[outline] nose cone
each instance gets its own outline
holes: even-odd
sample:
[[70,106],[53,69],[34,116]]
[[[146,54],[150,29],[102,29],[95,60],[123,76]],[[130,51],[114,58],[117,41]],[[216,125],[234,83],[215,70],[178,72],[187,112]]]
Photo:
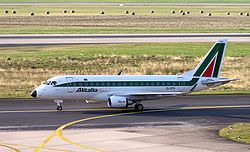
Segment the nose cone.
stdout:
[[38,97],[37,96],[37,92],[38,91],[34,90],[31,92],[31,96],[34,98]]

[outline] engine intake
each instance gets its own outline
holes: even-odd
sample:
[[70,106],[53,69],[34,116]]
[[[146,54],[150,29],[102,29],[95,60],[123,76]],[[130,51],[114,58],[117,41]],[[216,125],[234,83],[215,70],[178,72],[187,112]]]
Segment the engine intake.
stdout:
[[113,108],[127,108],[128,106],[128,99],[124,97],[116,96],[110,96],[112,97],[108,98],[108,102],[107,103],[108,107]]

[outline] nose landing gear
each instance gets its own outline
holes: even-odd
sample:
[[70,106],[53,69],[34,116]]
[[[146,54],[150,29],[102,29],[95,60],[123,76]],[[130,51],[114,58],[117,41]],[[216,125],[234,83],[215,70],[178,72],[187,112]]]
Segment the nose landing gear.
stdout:
[[63,110],[62,109],[62,106],[60,104],[58,107],[58,104],[56,109],[59,111]]
[[62,108],[63,100],[55,100],[53,101],[57,104],[57,108],[55,108],[59,111],[62,111],[63,107]]

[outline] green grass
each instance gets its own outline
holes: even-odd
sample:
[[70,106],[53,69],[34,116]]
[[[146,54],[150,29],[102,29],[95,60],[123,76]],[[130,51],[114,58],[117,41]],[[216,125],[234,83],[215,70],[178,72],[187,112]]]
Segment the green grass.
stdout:
[[[82,68],[82,64],[91,60],[100,60],[102,63],[106,57],[108,61],[114,56],[122,65],[132,66],[138,64],[134,61],[130,63],[132,64],[126,63],[129,58],[136,60],[143,60],[156,61],[163,60],[168,57],[174,57],[172,56],[181,57],[185,57],[185,60],[190,61],[194,58],[200,57],[204,56],[209,49],[213,43],[146,43],[144,44],[112,44],[90,45],[80,45],[58,46],[54,46],[46,47],[48,46],[36,47],[24,47],[4,48],[0,48],[0,69],[17,68],[42,68],[65,69],[78,70]],[[226,52],[226,57],[250,57],[250,43],[229,43],[228,48]],[[86,66],[89,67],[96,68],[100,65],[92,63],[92,64]],[[125,57],[125,63],[123,63],[123,57]],[[110,62],[116,62],[111,60]],[[238,62],[242,62],[240,59]],[[139,64],[142,61],[138,61]]]
[[[0,16],[13,16],[11,12],[13,9],[17,12],[15,16],[28,16],[30,12],[34,12],[36,16],[49,16],[45,14],[46,11],[50,11],[50,16],[57,15],[55,16],[62,15],[64,16],[69,15],[100,15],[100,11],[104,11],[106,15],[124,15],[124,11],[127,10],[130,12],[133,11],[138,15],[152,15],[156,16],[161,15],[180,15],[178,10],[188,11],[190,12],[189,16],[203,15],[198,12],[203,9],[205,16],[209,11],[214,15],[221,15],[226,16],[226,12],[230,12],[232,16],[238,15],[239,12],[249,12],[250,5],[204,5],[206,6],[200,5],[162,5],[145,5],[147,6],[139,5],[140,6],[132,5],[128,6],[110,5],[75,5],[71,4],[65,5],[66,4],[54,5],[37,5],[33,4],[31,5],[0,5]],[[9,10],[9,14],[4,14],[4,10]],[[172,9],[176,11],[176,14],[171,14]],[[154,14],[150,14],[150,10],[154,10]],[[70,10],[75,10],[75,13],[70,13]],[[68,11],[68,13],[63,13],[64,9]]]
[[220,130],[219,131],[219,135],[224,138],[232,140],[236,142],[238,142],[250,144],[250,123],[235,123],[237,124],[230,125],[225,128],[223,128]]
[[[13,59],[45,59],[59,57],[70,57],[78,59],[89,58],[96,56],[141,56],[145,55],[152,56],[180,56],[199,57],[204,56],[209,49],[213,43],[147,43],[143,44],[139,43],[140,44],[117,44],[87,45],[71,45],[67,46],[33,47],[26,47],[4,48],[0,48],[0,57],[5,58],[10,57]],[[241,56],[250,56],[250,43],[229,43],[227,51],[225,56],[230,56],[234,57]]]
[[[210,48],[213,43],[148,43],[140,44],[111,44],[89,45],[48,46],[32,47],[24,47],[0,48],[0,97],[12,98],[19,97],[28,97],[31,90],[45,80],[53,76],[69,74],[116,74],[120,69],[124,70],[124,74],[180,74],[195,67],[195,66]],[[238,77],[242,80],[221,87],[202,92],[196,93],[197,94],[250,94],[250,43],[229,43],[227,48],[225,61],[223,67],[222,76],[235,78]]]
[[[26,6],[12,5],[7,6],[3,5],[0,8],[0,34],[45,34],[71,33],[69,34],[86,33],[90,34],[93,33],[196,33],[200,32],[209,33],[214,32],[219,33],[226,32],[235,33],[250,32],[250,24],[249,17],[245,15],[250,9],[250,5],[245,5],[239,6],[235,5],[223,6],[214,5],[200,6],[177,5],[169,6],[170,5],[162,6],[110,6],[106,5],[102,6],[90,5],[24,5]],[[189,15],[182,16],[178,10],[189,11]],[[130,12],[134,11],[137,15],[124,14],[125,9]],[[63,10],[75,10],[75,13],[63,13]],[[30,12],[34,12],[36,16],[29,16]],[[11,13],[14,9],[18,13],[14,15]],[[208,12],[212,13],[211,17],[206,16]],[[156,13],[151,14],[149,10],[154,10]],[[172,9],[176,11],[176,14],[171,14]],[[105,15],[100,15],[100,11],[104,11]],[[226,12],[231,12],[230,16],[226,16]],[[243,12],[245,14],[240,17],[239,12]],[[10,12],[7,14],[2,13],[6,10]],[[50,11],[50,15],[45,14],[46,11]],[[199,13],[201,9],[204,11],[204,14]]]
[[1,0],[1,2],[9,2],[7,3],[16,2],[120,2],[118,3],[123,2],[175,2],[173,3],[183,2],[187,3],[191,2],[195,2],[204,3],[202,2],[209,3],[223,3],[227,2],[240,3],[247,3],[250,1],[246,0],[219,0],[221,1],[215,0],[136,0],[121,0],[123,1],[117,0]]
[[65,27],[49,26],[3,26],[0,25],[0,34],[109,34],[130,33],[143,33],[141,34],[150,33],[250,33],[250,27],[249,29],[243,28],[245,29],[233,28],[223,29],[219,28],[215,29],[200,28],[186,29],[177,29],[157,28],[128,28],[122,27],[118,28],[110,27],[73,27],[67,26]]

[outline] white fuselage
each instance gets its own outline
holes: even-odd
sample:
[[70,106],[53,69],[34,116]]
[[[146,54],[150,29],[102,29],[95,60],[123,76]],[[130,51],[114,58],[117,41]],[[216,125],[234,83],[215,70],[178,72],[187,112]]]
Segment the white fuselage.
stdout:
[[171,76],[167,75],[144,75],[140,76],[132,75],[67,75],[65,76],[59,76],[51,78],[41,85],[35,89],[37,92],[37,98],[54,99],[77,99],[99,101],[107,101],[108,98],[114,94],[146,93],[148,92],[153,93],[162,92],[160,93],[169,92],[182,92],[183,94],[204,89],[207,87],[201,83],[204,79],[205,80],[209,78],[202,78],[187,77],[175,75]]

